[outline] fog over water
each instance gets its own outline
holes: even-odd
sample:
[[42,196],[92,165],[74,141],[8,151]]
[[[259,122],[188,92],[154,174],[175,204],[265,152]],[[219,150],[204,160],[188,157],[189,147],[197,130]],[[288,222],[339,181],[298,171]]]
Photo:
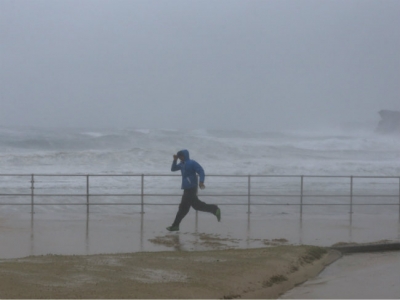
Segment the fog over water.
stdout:
[[0,0],[0,99],[2,106],[0,113],[0,126],[107,128],[206,129],[269,131],[304,128],[330,128],[353,122],[362,123],[379,121],[377,113],[380,109],[399,110],[400,54],[400,2],[396,0],[376,1],[353,0],[322,1],[314,0],[292,1],[259,1],[219,0],[189,1],[181,0],[163,1],[145,0],[131,1],[81,0],[57,1],[47,0],[25,1]]
[[[378,111],[382,109],[399,110],[400,47],[400,1],[239,1],[233,0],[205,1],[129,1],[81,0],[59,1],[16,1],[0,0],[1,51],[0,56],[0,94],[2,106],[0,113],[0,162],[3,174],[73,173],[84,174],[170,174],[172,155],[182,148],[189,149],[192,158],[200,162],[208,174],[398,176],[400,139],[395,136],[385,136],[374,133],[379,120]],[[214,182],[214,189],[229,189],[233,184]],[[398,183],[390,182],[390,193],[398,190]],[[161,189],[171,183],[153,184]]]

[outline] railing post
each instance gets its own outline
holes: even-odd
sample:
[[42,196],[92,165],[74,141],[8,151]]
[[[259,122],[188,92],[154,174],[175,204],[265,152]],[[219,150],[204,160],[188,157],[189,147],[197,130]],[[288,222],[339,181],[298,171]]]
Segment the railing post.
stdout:
[[34,211],[34,174],[31,174],[31,212],[33,215]]
[[304,177],[305,176],[301,175],[301,180],[300,195],[300,218],[302,218],[303,206],[303,195]]
[[89,214],[89,175],[86,175],[86,200],[87,210],[87,214]]
[[248,175],[248,212],[246,213],[250,214],[251,213],[250,209],[251,201],[251,175]]
[[141,174],[141,214],[145,213],[144,212],[144,174]]
[[400,220],[400,176],[399,178],[399,222]]
[[353,176],[350,176],[350,214],[354,213],[353,212],[352,207],[353,209]]

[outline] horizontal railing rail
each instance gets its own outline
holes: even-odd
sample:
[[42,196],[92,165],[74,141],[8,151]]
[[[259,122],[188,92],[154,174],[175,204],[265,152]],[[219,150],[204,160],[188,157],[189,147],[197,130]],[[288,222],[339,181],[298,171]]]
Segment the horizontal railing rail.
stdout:
[[[210,182],[221,179],[226,180],[214,183],[213,188],[202,191],[202,197],[213,197],[246,198],[239,203],[230,203],[220,202],[215,204],[221,205],[248,206],[247,212],[251,213],[250,206],[284,206],[291,205],[300,207],[300,215],[304,206],[348,206],[353,214],[353,206],[372,206],[377,205],[398,206],[400,219],[400,176],[357,176],[335,175],[221,175],[212,174],[206,177],[213,177]],[[164,179],[181,176],[178,174],[0,174],[0,199],[15,197],[29,197],[31,202],[0,202],[1,205],[31,206],[31,212],[34,213],[34,207],[38,205],[71,205],[86,206],[88,214],[92,205],[140,205],[142,214],[145,206],[164,205],[177,205],[170,203],[157,203],[144,201],[149,197],[181,197],[177,192],[166,193],[167,185],[171,182],[160,181],[156,182],[157,189],[153,181],[145,182],[151,178]],[[84,197],[86,202],[52,203],[35,201],[35,198],[47,198],[50,197]],[[97,197],[135,197],[139,200],[132,202],[103,202],[93,201]],[[339,203],[305,203],[304,199],[314,199],[312,198],[335,199],[348,199],[348,201]],[[354,203],[354,199],[378,198],[383,199],[394,198],[399,201],[393,202]],[[96,179],[135,178],[137,182],[127,181],[117,184],[112,182],[102,183],[91,183]],[[71,182],[45,180],[47,178],[62,178],[75,179]],[[287,201],[272,202],[266,200],[276,198]],[[287,202],[288,199],[298,198],[298,202]],[[117,193],[113,190],[118,188],[126,191]],[[258,198],[263,198],[263,202],[253,200]],[[174,179],[173,185],[177,185],[179,181]],[[235,178],[242,181],[229,181]],[[109,188],[111,192],[103,192]],[[285,183],[284,180],[294,180]],[[60,186],[61,182],[66,184]],[[17,178],[24,178],[18,181]]]

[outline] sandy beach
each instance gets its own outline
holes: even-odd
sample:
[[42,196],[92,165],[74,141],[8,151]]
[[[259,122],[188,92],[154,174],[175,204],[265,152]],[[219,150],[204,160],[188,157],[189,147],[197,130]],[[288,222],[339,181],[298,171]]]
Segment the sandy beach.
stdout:
[[0,272],[0,298],[130,298],[220,298],[230,299],[237,298],[275,298],[296,285],[317,275],[326,266],[340,257],[340,252],[312,246],[278,246],[268,248],[203,251],[144,252],[140,253],[94,255],[84,256],[74,255],[70,256],[54,255],[35,256],[18,259],[2,260]]

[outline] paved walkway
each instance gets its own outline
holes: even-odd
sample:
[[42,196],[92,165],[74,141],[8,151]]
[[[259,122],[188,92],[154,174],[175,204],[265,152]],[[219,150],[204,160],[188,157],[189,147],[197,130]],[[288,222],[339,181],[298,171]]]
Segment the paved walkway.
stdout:
[[201,250],[235,248],[250,248],[281,244],[304,244],[328,246],[341,242],[367,243],[381,240],[400,241],[400,224],[397,216],[353,215],[351,219],[346,215],[332,217],[328,216],[304,215],[301,219],[291,214],[271,215],[256,211],[249,215],[245,213],[222,214],[222,220],[219,224],[213,215],[191,211],[183,221],[179,232],[170,233],[165,229],[173,220],[176,212],[156,212],[116,214],[84,213],[37,213],[33,214],[25,213],[0,214],[0,258],[14,258],[32,255],[59,254],[71,254],[80,255],[104,253],[119,253],[147,251]]
[[281,299],[398,299],[400,294],[400,280],[398,275],[400,268],[400,251],[387,252],[354,254],[345,256],[328,267],[315,278],[308,281],[300,286],[296,287],[282,296]]

